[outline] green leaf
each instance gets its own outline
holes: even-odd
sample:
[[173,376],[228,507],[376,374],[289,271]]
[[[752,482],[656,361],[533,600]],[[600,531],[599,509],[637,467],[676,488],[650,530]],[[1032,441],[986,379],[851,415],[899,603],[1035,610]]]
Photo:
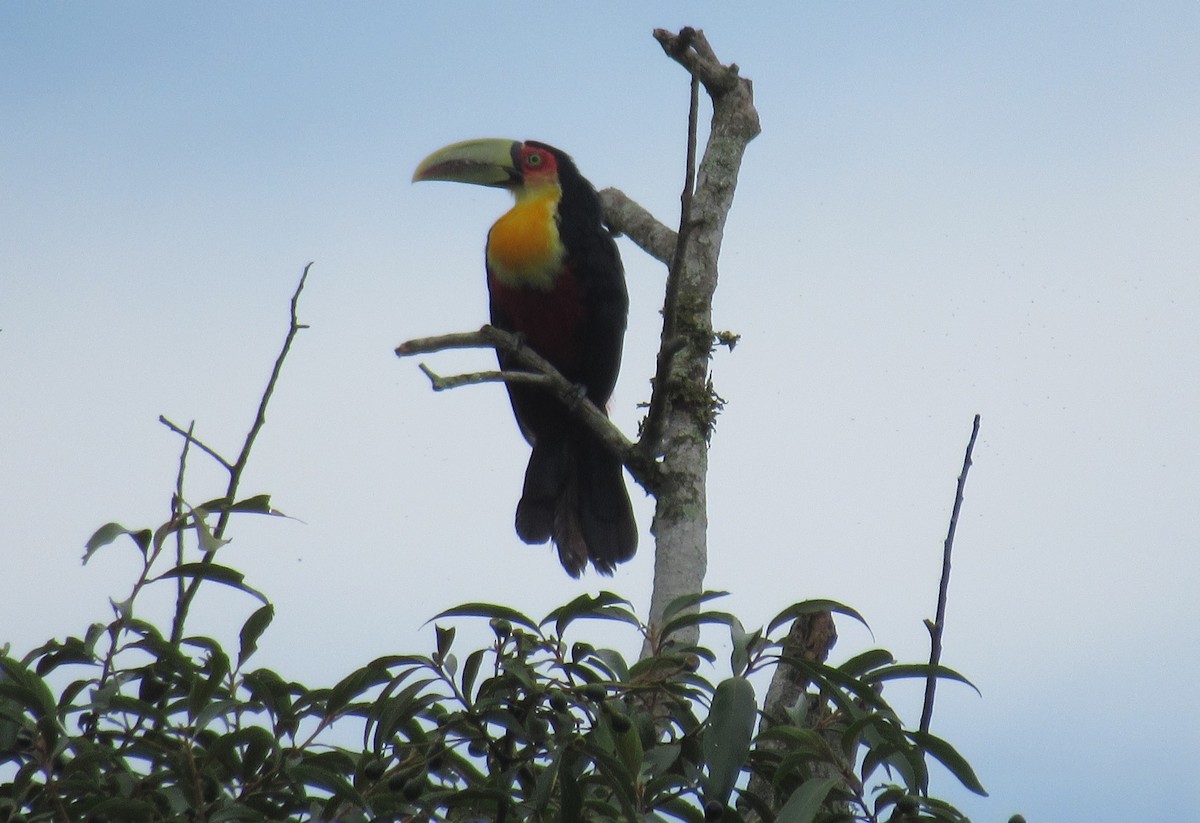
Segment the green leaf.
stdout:
[[239,803],[233,803],[222,807],[207,817],[208,823],[259,823],[259,821],[266,823],[271,820],[260,812]]
[[437,654],[435,661],[444,664],[452,646],[456,631],[453,627],[448,628],[444,628],[440,626],[435,626],[436,634],[436,644]]
[[209,580],[238,589],[252,595],[265,604],[269,603],[266,596],[244,583],[244,575],[235,569],[213,563],[193,562],[181,564],[146,582],[157,582],[164,579],[177,578],[191,578]]
[[328,792],[334,796],[351,800],[356,804],[365,805],[365,801],[360,793],[340,774],[332,768],[319,765],[320,761],[314,757],[310,756],[305,758],[305,763],[289,766],[286,770],[289,777],[302,783],[306,786],[316,788]]
[[973,689],[977,695],[982,696],[978,688],[965,677],[952,669],[939,665],[932,667],[928,664],[895,664],[872,672],[863,678],[868,682],[882,682],[887,680],[913,678],[927,679],[931,673],[939,678],[963,683]]
[[706,803],[714,800],[726,805],[748,755],[757,713],[755,693],[751,682],[743,677],[730,677],[719,684],[715,690],[707,723],[703,735],[703,753],[708,772],[704,797]]
[[153,725],[161,727],[168,724],[167,716],[156,706],[131,696],[115,694],[107,702],[105,710],[110,719],[116,714],[122,714],[136,718],[150,721]]
[[541,770],[536,779],[534,791],[531,798],[534,809],[539,815],[545,811],[549,804],[554,786],[558,781],[559,770],[565,753],[565,749],[558,749],[549,763]]
[[559,823],[576,823],[583,820],[583,796],[573,771],[567,763],[559,771],[560,794],[561,798]]
[[472,602],[457,606],[442,612],[429,620],[426,624],[448,617],[478,617],[495,618],[507,620],[511,623],[523,626],[534,632],[538,631],[538,625],[525,615],[511,608],[493,604],[478,602]]
[[659,744],[644,753],[641,769],[642,776],[647,778],[655,776],[666,771],[678,760],[681,752],[681,746],[677,742],[667,744]]
[[693,625],[714,624],[729,626],[737,619],[729,612],[707,611],[686,613],[665,622],[661,629],[660,636],[665,639],[685,628]]
[[629,669],[623,657],[617,650],[602,648],[595,650],[590,656],[591,660],[600,662],[613,680],[617,682],[627,682],[629,678]]
[[184,639],[183,643],[206,649],[208,654],[199,676],[192,681],[188,698],[188,713],[194,719],[206,708],[223,685],[223,681],[230,671],[230,662],[228,656],[216,641],[206,638],[193,637]]
[[110,797],[99,802],[88,810],[88,819],[108,818],[135,823],[154,820],[156,808],[145,801],[121,797]]
[[812,823],[822,808],[829,793],[840,781],[836,778],[808,779],[791,794],[776,818],[776,823]]
[[376,751],[382,750],[398,728],[404,726],[414,719],[418,714],[442,699],[438,693],[425,690],[432,684],[438,682],[435,678],[417,679],[393,695],[394,686],[417,669],[411,669],[395,679],[378,697],[374,711],[368,715],[367,721],[364,725],[364,747],[369,737],[373,739],[373,746]]
[[260,494],[238,501],[228,508],[228,511],[233,512],[258,513],[276,516],[283,516],[282,514],[271,507],[269,494]]
[[89,539],[85,545],[85,552],[81,561],[85,566],[93,554],[99,549],[111,543],[122,535],[128,535],[137,545],[142,554],[145,555],[150,544],[152,534],[150,529],[130,530],[115,522],[110,522],[99,528]]
[[787,663],[803,672],[829,692],[828,696],[844,710],[850,708],[850,701],[846,697],[847,693],[868,706],[880,709],[888,709],[887,703],[871,685],[836,668],[816,661],[794,656],[782,655],[779,659],[780,663]]
[[[620,732],[613,728],[613,734],[616,752],[629,774],[636,778],[642,767],[644,753],[640,735],[636,724],[630,722],[627,728]],[[618,701],[610,701],[609,709],[614,715],[619,714],[629,719],[625,709]],[[612,721],[608,718],[608,722],[612,725]]]
[[[866,783],[875,769],[882,765],[895,770],[904,782],[909,794],[924,794],[928,786],[928,770],[923,754],[898,725],[898,720],[875,713],[866,713],[856,723],[861,726],[863,743],[866,749],[860,769],[861,780]],[[851,735],[848,728],[846,735]]]
[[770,623],[767,629],[769,635],[785,623],[789,623],[803,615],[826,611],[851,617],[861,623],[870,631],[870,627],[862,616],[854,609],[836,601],[824,599],[813,599],[792,604],[777,615]]
[[36,666],[36,673],[40,676],[44,676],[60,666],[74,664],[91,664],[96,662],[94,655],[90,653],[83,641],[75,637],[68,637],[61,644],[55,643],[44,648],[43,653]]
[[241,629],[239,635],[239,644],[238,665],[239,669],[245,662],[257,649],[257,641],[272,621],[274,616],[274,607],[269,603],[262,606],[252,613]]
[[[638,821],[643,819],[638,815],[636,805],[637,801],[635,781],[636,775],[628,772],[620,759],[613,754],[611,746],[601,747],[586,744],[581,747],[581,753],[592,760],[603,779],[606,787],[613,790],[613,794],[620,804],[624,819],[630,821]],[[616,819],[614,815],[608,815],[602,818],[606,820]]]
[[745,631],[740,620],[735,618],[729,627],[732,645],[731,656],[730,660],[732,673],[736,675],[744,675],[749,665],[749,657],[751,648],[758,644],[763,634],[760,629],[750,632]]
[[664,625],[668,623],[674,616],[686,610],[696,608],[702,603],[729,595],[724,591],[706,591],[700,593],[686,594],[672,600],[664,609],[662,619]]
[[211,499],[195,507],[192,511],[209,512],[218,512],[226,510],[231,505],[231,498],[227,496]]
[[566,604],[550,612],[541,622],[542,627],[554,620],[556,635],[562,637],[568,625],[576,619],[585,618],[611,620],[628,623],[636,627],[640,627],[640,622],[630,609],[630,603],[612,592],[601,591],[594,597],[585,593]]
[[7,696],[16,701],[26,710],[30,711],[35,718],[55,718],[57,706],[54,696],[43,680],[16,659],[0,655],[0,691],[0,695]]
[[861,653],[849,659],[837,667],[842,672],[854,677],[861,677],[869,672],[890,664],[894,662],[894,657],[889,651],[882,649],[872,649]]
[[981,796],[989,795],[975,774],[972,768],[965,758],[948,742],[931,734],[918,731],[906,733],[921,749],[930,754],[940,762],[969,790]]
[[217,699],[206,703],[197,711],[194,723],[196,729],[205,729],[220,718],[223,726],[234,722],[239,712],[243,707],[242,702],[231,699]]
[[461,679],[461,688],[463,696],[469,701],[472,699],[473,693],[474,683],[486,651],[483,649],[478,649],[469,654],[464,663]]
[[392,679],[387,671],[375,665],[370,664],[353,672],[333,687],[329,694],[325,707],[325,716],[331,718],[341,712],[349,702],[371,688]]

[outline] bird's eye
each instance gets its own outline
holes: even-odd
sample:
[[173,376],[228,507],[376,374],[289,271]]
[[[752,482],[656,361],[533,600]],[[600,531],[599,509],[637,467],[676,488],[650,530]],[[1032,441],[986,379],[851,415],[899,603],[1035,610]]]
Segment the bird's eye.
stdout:
[[543,159],[541,153],[530,153],[526,159],[526,164],[531,167],[536,167],[541,165]]

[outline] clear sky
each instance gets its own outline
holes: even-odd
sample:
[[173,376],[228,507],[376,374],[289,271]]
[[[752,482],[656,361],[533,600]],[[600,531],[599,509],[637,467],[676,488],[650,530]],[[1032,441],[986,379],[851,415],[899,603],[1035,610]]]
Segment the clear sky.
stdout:
[[[377,655],[431,645],[428,616],[468,599],[503,601],[537,616],[583,591],[611,588],[645,608],[651,572],[650,502],[636,494],[643,552],[612,579],[567,580],[548,549],[521,545],[510,528],[526,454],[499,386],[433,394],[414,363],[395,359],[392,348],[411,336],[477,328],[487,316],[481,254],[487,225],[507,206],[501,191],[408,182],[415,163],[444,143],[481,135],[543,140],[567,149],[597,186],[616,186],[674,224],[682,173],[686,78],[649,36],[654,27],[696,26],[753,81],[765,132],[749,148],[726,238],[715,323],[743,335],[737,350],[716,355],[713,379],[728,403],[713,440],[709,582],[750,625],[805,597],[837,597],[866,614],[879,642],[910,661],[925,658],[943,537],[972,414],[984,417],[956,548],[944,658],[984,692],[943,687],[933,727],[970,757],[993,796],[978,800],[940,784],[978,821],[1183,820],[1194,801],[1200,718],[1190,692],[1198,677],[1200,493],[1200,4],[1181,2],[619,4],[7,3],[0,5],[0,524],[0,638],[19,651],[108,617],[107,597],[125,597],[135,569],[133,549],[116,545],[80,568],[82,542],[104,521],[155,526],[167,511],[180,441],[155,421],[161,412],[235,454],[287,325],[287,302],[305,262],[315,261],[300,311],[304,322],[244,484],[298,520],[235,522],[225,559],[271,596],[279,613],[257,659],[293,678],[323,684]],[[664,271],[623,240],[633,308],[613,417],[632,433],[652,370]],[[253,605],[235,595],[205,601],[193,629],[230,637]],[[194,502],[219,495],[223,477],[196,457],[188,489]],[[428,358],[442,374],[491,364],[485,352]],[[873,642],[863,630],[843,625],[838,660]]]

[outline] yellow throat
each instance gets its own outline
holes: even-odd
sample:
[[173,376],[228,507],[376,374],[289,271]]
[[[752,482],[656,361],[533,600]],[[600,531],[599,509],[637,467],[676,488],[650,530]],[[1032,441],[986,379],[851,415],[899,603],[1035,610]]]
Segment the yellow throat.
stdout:
[[550,291],[561,268],[565,252],[559,234],[556,220],[558,203],[561,198],[561,187],[556,183],[549,183],[532,188],[517,190],[517,203],[493,225],[488,235],[487,263],[494,277],[507,286],[515,288],[532,288],[544,291]]

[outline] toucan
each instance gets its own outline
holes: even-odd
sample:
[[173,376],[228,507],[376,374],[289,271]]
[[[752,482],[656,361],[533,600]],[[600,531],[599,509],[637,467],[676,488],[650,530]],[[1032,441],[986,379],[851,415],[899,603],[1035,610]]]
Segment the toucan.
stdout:
[[[442,180],[509,189],[516,204],[489,229],[485,255],[491,324],[518,335],[604,412],[618,378],[629,303],[623,268],[615,241],[605,226],[598,194],[565,152],[540,142],[478,138],[449,145],[428,156],[415,170],[413,181]],[[600,441],[558,397],[539,387],[509,382],[507,388],[518,426],[532,449],[515,518],[516,533],[525,543],[538,544],[553,540],[564,569],[577,578],[589,563],[599,572],[610,576],[618,563],[629,560],[636,552],[638,533],[620,459]],[[518,369],[510,354],[497,353],[502,371]]]

